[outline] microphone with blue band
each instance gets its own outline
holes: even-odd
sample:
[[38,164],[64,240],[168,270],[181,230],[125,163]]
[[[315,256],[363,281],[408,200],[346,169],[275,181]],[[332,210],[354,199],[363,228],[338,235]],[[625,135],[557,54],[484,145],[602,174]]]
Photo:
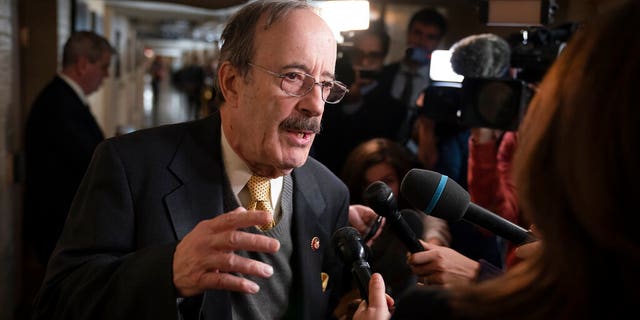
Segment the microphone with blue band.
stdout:
[[450,222],[455,222],[462,219],[482,227],[503,238],[517,245],[537,240],[534,236],[527,230],[505,219],[494,213],[471,202],[469,193],[453,180],[436,172],[422,169],[412,169],[405,176],[401,184],[401,192],[414,208],[426,214],[443,219]]
[[426,214],[431,214],[436,205],[439,201],[448,179],[448,176],[444,175],[441,175],[441,177],[437,187],[433,195],[429,204],[425,210],[424,210]]

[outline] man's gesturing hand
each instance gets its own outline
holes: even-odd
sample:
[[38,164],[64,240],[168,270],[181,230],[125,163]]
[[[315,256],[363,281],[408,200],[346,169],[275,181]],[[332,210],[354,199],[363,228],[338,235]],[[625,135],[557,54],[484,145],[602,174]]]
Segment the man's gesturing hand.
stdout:
[[278,251],[280,246],[279,241],[264,235],[248,233],[237,229],[258,225],[264,225],[270,221],[271,216],[268,212],[260,211],[248,211],[241,207],[232,211],[218,216],[212,219],[202,221],[180,241],[175,250],[173,264],[173,281],[180,297],[187,297],[199,294],[208,289],[217,289],[228,290],[246,293],[256,293],[260,288],[255,282],[233,275],[232,272],[268,278],[273,274],[273,268],[269,265],[259,261],[239,256],[234,252],[239,250],[257,252],[273,253]]

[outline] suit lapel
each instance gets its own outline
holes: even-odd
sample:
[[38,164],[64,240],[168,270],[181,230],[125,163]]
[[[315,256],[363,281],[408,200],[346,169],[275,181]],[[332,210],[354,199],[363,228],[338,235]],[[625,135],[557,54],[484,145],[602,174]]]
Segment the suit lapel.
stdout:
[[163,198],[173,224],[177,239],[181,239],[194,228],[197,223],[223,213],[223,191],[225,178],[221,154],[220,139],[220,119],[218,114],[209,118],[191,123],[177,147],[175,155],[168,168],[171,174],[177,178],[177,186]]
[[[294,170],[292,176],[294,184],[294,198],[292,232],[294,243],[294,248],[292,260],[293,264],[292,268],[294,275],[294,284],[290,300],[294,305],[295,319],[314,319],[324,312],[317,300],[322,290],[320,276],[322,269],[323,252],[329,248],[329,233],[319,221],[326,207],[326,203],[322,196],[314,177],[308,169],[302,167]],[[319,237],[322,250],[313,250],[310,243],[314,237]]]

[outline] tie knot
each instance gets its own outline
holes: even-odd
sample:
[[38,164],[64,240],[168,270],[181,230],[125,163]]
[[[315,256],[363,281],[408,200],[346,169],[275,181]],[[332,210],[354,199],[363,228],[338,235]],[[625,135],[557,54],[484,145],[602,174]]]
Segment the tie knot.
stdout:
[[[247,208],[249,210],[259,210],[266,211],[273,214],[273,208],[271,204],[270,197],[270,179],[265,177],[253,175],[247,183],[247,187],[249,191],[251,198],[249,205]],[[272,219],[270,222],[262,226],[257,226],[261,230],[267,230],[273,228],[275,225],[275,220]]]
[[252,200],[257,201],[269,201],[270,193],[270,179],[266,177],[252,175],[247,184]]

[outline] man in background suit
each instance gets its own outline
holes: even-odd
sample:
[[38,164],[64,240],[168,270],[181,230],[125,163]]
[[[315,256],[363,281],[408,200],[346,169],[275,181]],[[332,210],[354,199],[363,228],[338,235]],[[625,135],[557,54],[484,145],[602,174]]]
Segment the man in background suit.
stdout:
[[423,8],[412,15],[407,26],[406,48],[404,57],[399,61],[390,64],[384,67],[379,88],[403,103],[405,110],[404,118],[395,140],[402,144],[406,144],[411,138],[414,122],[417,111],[416,102],[420,94],[431,82],[429,75],[431,53],[438,48],[447,31],[447,22],[445,17],[433,8]]
[[[345,271],[330,245],[330,238],[334,231],[348,223],[349,192],[338,178],[308,154],[315,135],[319,130],[325,102],[338,103],[347,91],[345,87],[333,79],[336,57],[336,41],[330,29],[305,1],[252,1],[233,16],[223,32],[217,83],[221,106],[219,111],[204,119],[139,131],[107,140],[99,145],[73,204],[62,235],[49,264],[46,277],[36,300],[35,319],[328,319],[344,285],[341,276]],[[255,205],[249,186],[254,178],[267,181],[268,198]]]
[[115,51],[106,39],[92,32],[85,31],[72,34],[64,46],[61,70],[45,88],[41,91],[31,107],[26,125],[25,140],[26,166],[24,234],[27,245],[33,248],[38,260],[42,265],[46,264],[60,234],[71,203],[96,147],[104,138],[103,133],[91,112],[88,105],[87,96],[97,90],[108,75],[111,58]]

